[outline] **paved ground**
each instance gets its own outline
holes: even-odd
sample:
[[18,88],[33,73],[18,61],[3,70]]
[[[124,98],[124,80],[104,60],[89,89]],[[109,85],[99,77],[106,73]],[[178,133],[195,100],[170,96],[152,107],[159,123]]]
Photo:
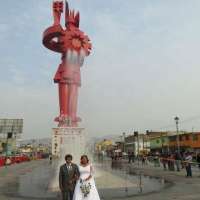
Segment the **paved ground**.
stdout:
[[158,192],[146,195],[138,196],[133,197],[135,198],[126,198],[126,200],[132,200],[130,199],[139,200],[169,200],[174,200],[172,199],[181,200],[199,200],[200,198],[200,171],[198,171],[196,167],[193,171],[193,178],[189,178],[185,177],[185,171],[184,169],[179,172],[173,172],[165,171],[160,167],[153,167],[151,164],[147,166],[138,166],[136,163],[134,167],[133,165],[132,168],[136,173],[142,172],[142,173],[147,175],[156,177],[163,178],[173,184],[171,187],[164,189]]
[[[31,199],[29,200],[36,199],[45,199],[52,199],[52,198],[49,197],[54,197],[53,199],[57,199],[55,198],[57,194],[49,193],[48,188],[49,180],[53,174],[53,167],[50,166],[48,161],[46,160],[37,160],[39,161],[34,161],[8,166],[7,168],[5,167],[0,168],[0,200],[18,200]],[[33,198],[28,198],[30,197],[35,197]]]
[[[186,178],[184,169],[180,172],[173,172],[165,171],[161,168],[155,168],[151,165],[145,166],[144,167],[136,165],[124,163],[120,163],[121,168],[127,169],[129,171],[135,174],[139,174],[141,173],[152,177],[159,177],[159,181],[151,180],[148,178],[142,177],[142,184],[139,185],[139,181],[138,176],[133,177],[123,172],[115,171],[110,171],[108,162],[98,166],[96,181],[99,190],[105,194],[111,193],[111,194],[119,192],[125,188],[135,190],[136,195],[132,197],[123,199],[128,200],[169,200],[173,199],[180,200],[195,200],[200,199],[200,177],[199,179],[200,171],[195,170],[193,178]],[[14,165],[7,168],[0,168],[0,200],[21,200],[25,199],[30,200],[40,200],[44,199],[49,200],[58,199],[58,193],[48,191],[49,180],[53,177],[54,167],[49,165],[48,161],[43,160],[41,161],[34,161],[26,163]],[[150,193],[141,195],[138,190],[139,186],[143,186],[145,184],[149,185],[147,189],[152,190],[155,186],[155,190],[161,189],[160,191]],[[162,178],[170,182],[169,187],[162,189],[163,188]],[[109,200],[109,194],[108,196],[101,199]],[[113,189],[118,188],[118,191]],[[160,183],[161,188],[158,187]],[[103,191],[106,187],[108,189]],[[150,185],[148,181],[151,181]],[[122,199],[122,197],[117,198]]]

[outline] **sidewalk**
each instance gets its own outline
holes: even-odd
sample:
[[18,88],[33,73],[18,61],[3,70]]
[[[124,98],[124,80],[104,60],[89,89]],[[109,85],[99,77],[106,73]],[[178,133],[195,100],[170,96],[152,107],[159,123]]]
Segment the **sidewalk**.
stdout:
[[[162,163],[160,163],[160,166],[155,167],[153,162],[148,162],[148,163],[144,165],[143,166],[141,162],[139,162],[139,167],[138,165],[138,161],[134,161],[136,162],[130,164],[130,166],[135,167],[133,168],[152,169],[161,170],[161,171],[170,173],[171,175],[171,173],[178,176],[182,176],[185,177],[186,173],[186,172],[185,168],[181,168],[180,171],[176,171],[176,166],[174,171],[164,170]],[[192,171],[193,177],[200,177],[200,169],[199,171],[198,167],[194,166],[193,168],[192,166]],[[128,164],[126,160],[123,160],[124,164]]]
[[[172,186],[159,190],[159,191],[146,194],[141,194],[134,196],[130,198],[122,198],[127,200],[174,200],[172,199],[181,200],[200,200],[200,182],[199,171],[195,170],[193,178],[185,178],[185,170],[180,171],[182,172],[165,171],[160,167],[153,167],[152,164],[145,166],[138,165],[138,163],[133,164],[129,164],[124,159],[121,164],[130,168],[131,172],[138,174],[141,173],[148,176],[162,178],[172,183]],[[0,173],[0,200],[22,200],[22,198],[17,198],[9,197],[2,196],[4,190],[12,190],[13,186],[9,188],[2,187],[2,185],[12,183],[16,183],[18,178],[22,176],[23,177],[25,173],[31,174],[31,171],[35,169],[41,170],[44,166],[46,162],[46,166],[45,167],[49,168],[48,161],[34,161],[35,162],[26,163],[18,165],[9,166],[8,168],[1,168]],[[112,192],[112,188],[124,188],[125,184],[127,184],[127,187],[137,188],[138,186],[136,181],[130,175],[128,181],[124,181],[123,177],[118,176],[114,173],[112,173],[108,170],[104,169],[101,164],[98,167],[100,168],[99,172],[97,171],[96,183],[99,189],[106,187]],[[41,186],[44,186],[43,179],[41,181]],[[23,198],[32,200],[37,198]],[[107,198],[100,200],[112,200]],[[108,164],[111,162],[107,160]],[[115,198],[117,199],[123,200],[120,198]],[[38,177],[40,181],[40,177],[36,176]]]
[[170,200],[174,199],[179,200],[199,200],[200,198],[200,176],[199,178],[200,172],[197,170],[193,170],[193,176],[194,177],[190,178],[185,177],[185,169],[183,169],[179,172],[175,171],[164,171],[162,167],[155,167],[150,163],[147,165],[143,165],[142,167],[141,162],[139,166],[138,165],[137,161],[133,164],[128,164],[125,160],[123,165],[127,165],[131,166],[131,170],[135,172],[135,173],[139,173],[140,172],[145,175],[163,178],[168,181],[173,183],[173,186],[162,190],[156,193],[133,197],[134,198],[127,198],[127,200],[133,200],[131,199],[138,200]]
[[[22,200],[22,198],[12,197],[5,196],[4,193],[11,192],[13,189],[13,183],[15,184],[18,182],[19,176],[23,176],[24,174],[29,173],[34,169],[38,167],[39,164],[44,164],[45,162],[45,160],[37,160],[39,161],[34,161],[26,162],[18,164],[14,164],[6,167],[1,167],[0,170],[0,200]],[[8,186],[6,189],[5,186],[6,185]],[[17,185],[14,185],[14,187],[17,187]],[[10,185],[12,187],[9,187]],[[31,199],[29,200],[34,200],[32,199]]]

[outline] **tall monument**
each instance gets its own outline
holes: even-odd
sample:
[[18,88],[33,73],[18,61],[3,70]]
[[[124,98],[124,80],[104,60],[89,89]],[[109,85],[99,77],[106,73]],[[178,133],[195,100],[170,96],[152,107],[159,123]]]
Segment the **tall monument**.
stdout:
[[[64,153],[67,151],[67,153],[74,153],[74,148],[77,148],[77,145],[83,145],[84,141],[84,128],[79,128],[77,123],[81,121],[81,119],[77,114],[78,90],[81,85],[81,74],[80,69],[83,64],[85,57],[89,55],[91,50],[91,44],[88,36],[83,33],[79,28],[80,17],[79,12],[75,12],[74,10],[70,10],[67,1],[63,2],[62,0],[54,0],[52,9],[53,11],[53,24],[44,31],[43,36],[43,45],[50,50],[61,54],[61,62],[54,77],[54,83],[58,84],[59,104],[60,111],[59,115],[55,119],[55,121],[58,122],[58,127],[53,129],[53,143],[55,143],[55,146],[53,146],[53,152]],[[61,25],[61,17],[64,10],[64,26]]]

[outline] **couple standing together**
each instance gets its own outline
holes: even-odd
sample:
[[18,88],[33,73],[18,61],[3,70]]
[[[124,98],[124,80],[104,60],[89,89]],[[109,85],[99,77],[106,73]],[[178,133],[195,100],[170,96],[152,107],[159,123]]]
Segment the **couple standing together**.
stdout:
[[93,169],[91,165],[87,156],[88,155],[82,155],[80,161],[80,165],[78,166],[72,162],[72,155],[69,154],[65,156],[65,159],[66,163],[60,167],[59,176],[59,185],[62,195],[62,200],[100,200],[100,198],[98,192],[96,188],[95,183],[93,176]]

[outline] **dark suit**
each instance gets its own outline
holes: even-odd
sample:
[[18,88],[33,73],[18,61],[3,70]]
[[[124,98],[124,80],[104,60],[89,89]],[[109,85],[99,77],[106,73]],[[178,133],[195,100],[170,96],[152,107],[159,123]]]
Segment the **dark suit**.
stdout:
[[78,177],[80,176],[79,170],[77,165],[72,163],[71,162],[71,166],[68,168],[67,164],[65,164],[60,167],[59,176],[59,186],[62,193],[62,199],[65,200],[72,200],[75,187],[77,178]]

